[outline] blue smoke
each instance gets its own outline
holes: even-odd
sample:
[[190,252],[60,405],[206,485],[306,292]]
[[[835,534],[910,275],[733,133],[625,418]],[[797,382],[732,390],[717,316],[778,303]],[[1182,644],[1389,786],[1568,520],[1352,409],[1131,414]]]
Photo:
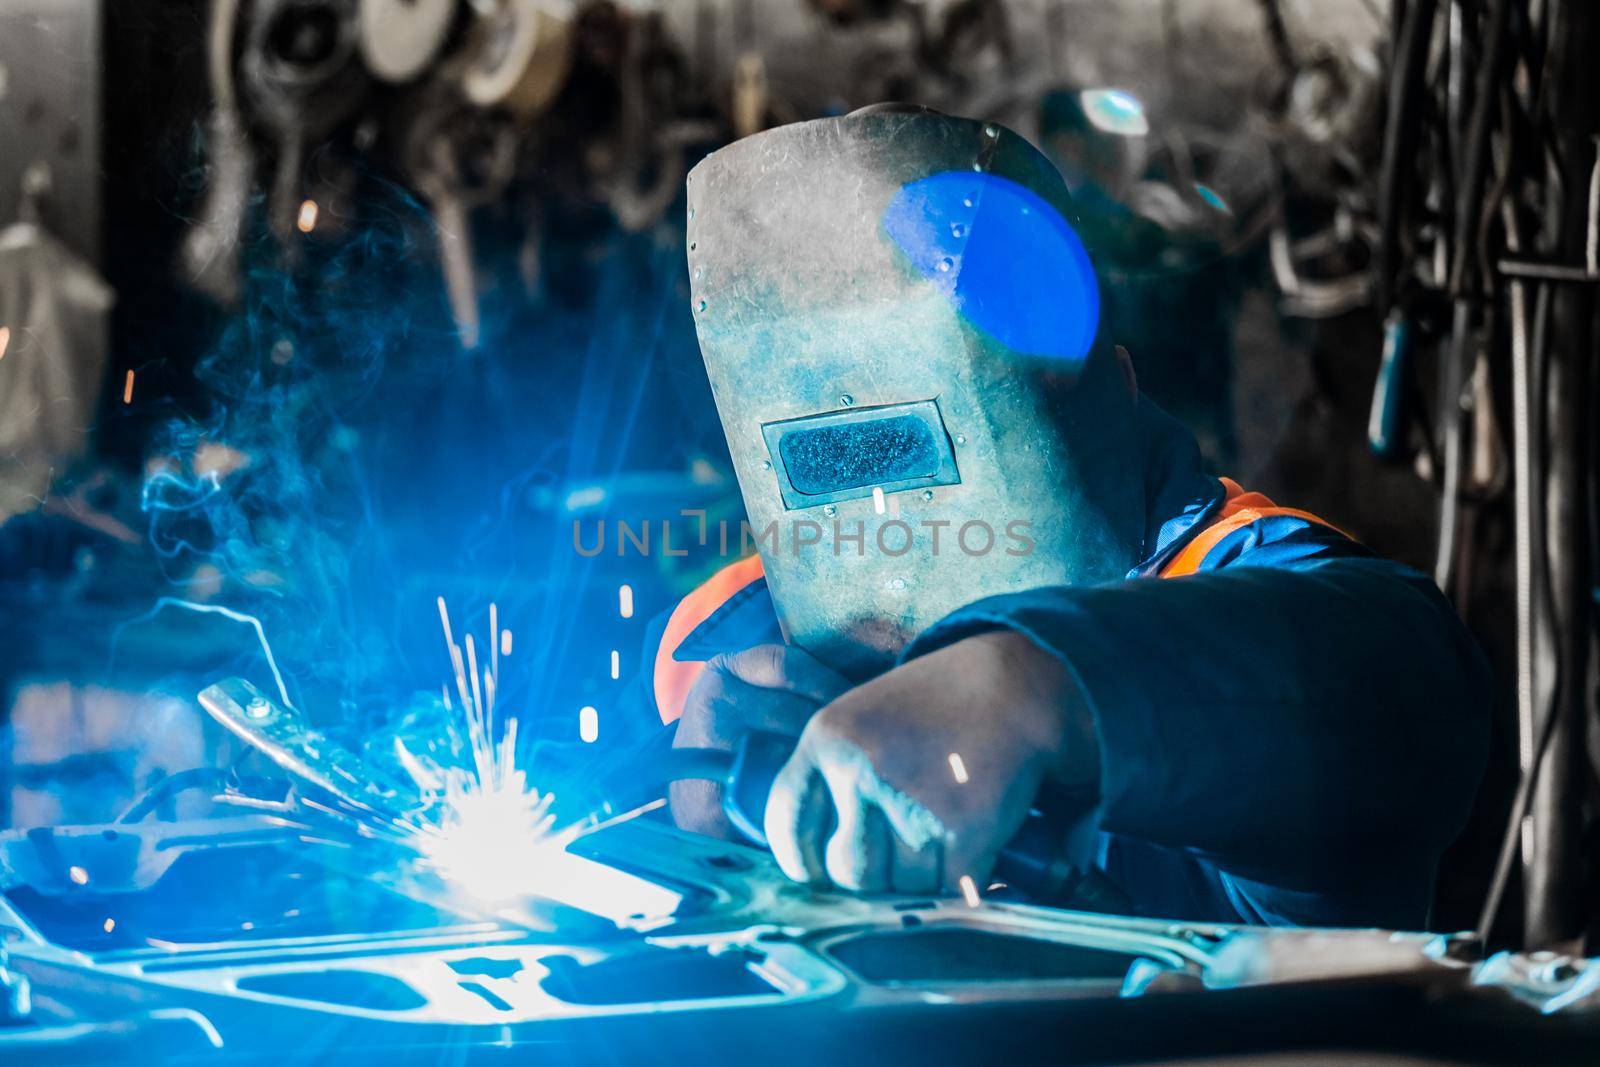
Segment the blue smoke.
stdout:
[[[539,504],[563,485],[608,480],[627,467],[683,464],[721,436],[698,374],[698,356],[685,306],[681,236],[675,226],[636,236],[606,228],[584,237],[582,257],[593,279],[588,300],[529,299],[504,266],[517,250],[488,244],[481,345],[463,352],[448,316],[423,208],[387,185],[363,205],[368,223],[346,236],[308,241],[293,267],[264,239],[249,251],[243,302],[195,371],[209,402],[163,426],[148,461],[141,504],[168,594],[257,622],[281,666],[282,684],[314,721],[357,735],[386,723],[451,676],[433,602],[443,595],[460,629],[472,628],[484,646],[489,603],[516,636],[516,652],[505,665],[500,705],[523,715],[522,737],[574,738],[577,709],[585,703],[615,709],[622,686],[610,678],[610,651],[620,647],[632,674],[643,620],[672,593],[650,590],[650,574],[619,574],[616,559],[584,559],[571,549],[569,519]],[[639,619],[618,620],[615,582],[644,586]],[[689,407],[661,392],[686,375],[695,376]]]

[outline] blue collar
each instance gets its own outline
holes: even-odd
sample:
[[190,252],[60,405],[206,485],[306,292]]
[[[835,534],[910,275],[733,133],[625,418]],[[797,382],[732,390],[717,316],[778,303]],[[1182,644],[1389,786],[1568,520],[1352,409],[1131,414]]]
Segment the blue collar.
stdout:
[[1143,457],[1146,494],[1146,528],[1143,561],[1128,573],[1129,579],[1157,572],[1221,507],[1227,494],[1219,481],[1204,471],[1202,458],[1193,434],[1141,393],[1137,408],[1138,430]]

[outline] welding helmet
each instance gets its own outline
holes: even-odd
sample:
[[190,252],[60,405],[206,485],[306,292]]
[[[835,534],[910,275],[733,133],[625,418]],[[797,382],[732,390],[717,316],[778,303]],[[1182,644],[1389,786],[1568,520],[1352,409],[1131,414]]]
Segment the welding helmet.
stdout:
[[954,609],[993,594],[1122,578],[1137,561],[1142,543],[1143,493],[1131,388],[1104,333],[1098,284],[1073,203],[1058,172],[1027,140],[1000,126],[892,104],[761,132],[711,154],[688,175],[687,240],[691,306],[706,367],[769,587],[786,637],[853,678],[885,668],[913,636]]

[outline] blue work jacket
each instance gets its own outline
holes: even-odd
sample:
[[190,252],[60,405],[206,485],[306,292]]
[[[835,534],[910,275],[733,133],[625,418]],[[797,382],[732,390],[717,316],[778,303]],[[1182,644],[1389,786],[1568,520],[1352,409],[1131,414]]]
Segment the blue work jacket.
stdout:
[[[1256,924],[1424,928],[1439,860],[1466,820],[1487,760],[1493,687],[1485,660],[1447,600],[1426,576],[1371,552],[1322,520],[1283,508],[1205,473],[1192,434],[1143,398],[1139,414],[1147,499],[1146,559],[1120,582],[1041,588],[982,599],[954,612],[917,637],[901,657],[908,660],[962,638],[1001,627],[1019,631],[1060,658],[1086,694],[1098,734],[1101,766],[1094,858],[1142,916]],[[783,638],[757,562],[749,580],[719,591],[708,615],[662,650],[668,618],[653,623],[645,663],[690,664]],[[1187,550],[1181,576],[1172,580],[1172,565]],[[654,708],[664,721],[682,709]]]

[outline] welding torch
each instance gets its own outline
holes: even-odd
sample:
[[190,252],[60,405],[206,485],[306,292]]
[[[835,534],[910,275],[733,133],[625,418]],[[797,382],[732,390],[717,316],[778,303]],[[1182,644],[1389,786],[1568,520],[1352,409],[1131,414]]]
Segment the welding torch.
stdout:
[[[311,728],[299,713],[277,703],[243,679],[234,678],[210,686],[199,695],[200,702],[217,721],[299,780],[314,786],[344,806],[346,815],[372,832],[389,837],[411,791]],[[1087,798],[1041,792],[1019,831],[998,854],[992,877],[1035,903],[1106,912],[1127,912],[1128,904],[1120,889],[1091,863],[1075,862],[1071,840],[1084,837]],[[769,731],[751,730],[732,749],[674,748],[661,755],[653,773],[641,777],[631,767],[628,783],[609,789],[612,811],[632,810],[659,799],[673,780],[707,780],[722,786],[722,806],[733,828],[758,847],[769,847],[763,825],[772,784],[794,751],[798,739]]]
[[[1071,838],[1082,835],[1087,806],[1083,797],[1060,795],[1043,791],[1017,833],[999,853],[991,877],[1035,903],[1106,912],[1127,912],[1129,904],[1121,889],[1093,865],[1074,862]],[[724,815],[737,832],[755,846],[769,847],[764,828],[765,812],[773,783],[797,746],[798,739],[769,731],[751,730],[730,749],[674,748],[663,755],[660,771],[643,789],[658,794],[672,781],[705,780],[720,785]]]

